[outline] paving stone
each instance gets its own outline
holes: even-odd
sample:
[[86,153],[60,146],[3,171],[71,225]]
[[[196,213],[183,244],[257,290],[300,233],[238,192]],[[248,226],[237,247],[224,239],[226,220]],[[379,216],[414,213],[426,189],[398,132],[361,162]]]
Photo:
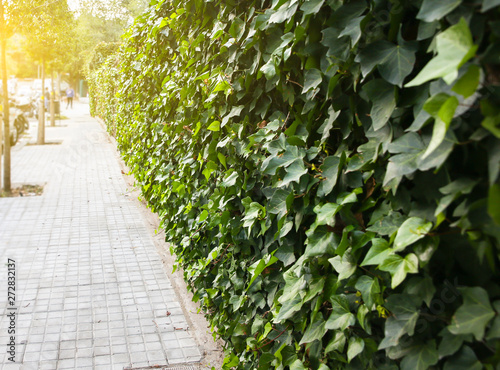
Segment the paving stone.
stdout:
[[[60,145],[24,145],[28,140],[35,141],[37,124],[32,120],[31,131],[12,150],[12,184],[44,184],[43,196],[34,197],[0,198],[0,281],[6,275],[5,264],[8,258],[16,260],[17,349],[16,364],[9,364],[4,353],[0,354],[0,369],[110,369],[198,362],[202,356],[188,330],[187,322],[163,266],[137,205],[127,195],[127,186],[122,176],[115,149],[99,124],[88,113],[88,105],[75,104],[74,109],[63,113],[70,118],[55,127],[46,127],[46,141],[51,142],[60,141]],[[0,343],[6,343],[8,327],[5,286],[0,288]]]

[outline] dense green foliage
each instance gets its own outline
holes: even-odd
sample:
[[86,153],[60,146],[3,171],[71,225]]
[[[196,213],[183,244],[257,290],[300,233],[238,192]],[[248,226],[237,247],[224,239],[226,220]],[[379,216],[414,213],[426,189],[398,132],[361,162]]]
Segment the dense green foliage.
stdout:
[[90,101],[90,112],[94,115],[99,111],[102,118],[106,121],[109,132],[114,136],[116,132],[116,126],[115,122],[117,99],[116,101],[117,83],[119,75],[117,55],[115,53],[120,43],[102,42],[95,46],[88,55],[84,68],[84,73],[88,83],[89,89],[92,93]]
[[96,75],[91,91],[94,113],[106,119],[151,208],[160,215],[169,241],[187,280],[206,311],[215,332],[227,342],[226,368],[357,369],[495,368],[500,363],[500,206],[500,74],[500,0],[350,0],[201,1],[197,0],[152,1],[148,13],[137,19],[120,50]]

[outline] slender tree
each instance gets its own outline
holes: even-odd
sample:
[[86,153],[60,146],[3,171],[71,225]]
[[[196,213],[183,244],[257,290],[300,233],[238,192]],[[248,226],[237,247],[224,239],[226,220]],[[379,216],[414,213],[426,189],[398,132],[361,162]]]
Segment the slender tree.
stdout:
[[[3,107],[4,139],[3,153],[4,157],[3,186],[4,191],[8,196],[11,191],[11,159],[10,136],[10,125],[9,104],[7,80],[6,49],[7,41],[10,36],[10,34],[6,20],[5,13],[5,5],[4,0],[0,0],[0,50],[1,68],[3,101],[2,102]],[[2,136],[0,133],[0,140]]]
[[[42,93],[41,104],[39,110],[44,112],[44,106],[45,78],[45,73],[46,67],[53,71],[56,66],[60,66],[67,59],[71,53],[71,42],[74,37],[74,28],[75,24],[73,15],[69,8],[66,0],[53,1],[39,0],[34,0],[29,2],[23,1],[24,6],[21,23],[22,31],[26,38],[27,49],[32,59],[40,61],[42,68]],[[39,115],[39,123],[37,139],[37,144],[41,145],[45,143],[45,115],[43,113]]]

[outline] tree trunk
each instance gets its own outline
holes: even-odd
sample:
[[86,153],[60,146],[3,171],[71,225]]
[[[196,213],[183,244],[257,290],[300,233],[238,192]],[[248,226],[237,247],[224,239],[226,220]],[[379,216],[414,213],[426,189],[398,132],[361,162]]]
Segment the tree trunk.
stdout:
[[11,163],[10,132],[8,91],[7,82],[6,53],[6,39],[7,39],[4,15],[4,7],[3,0],[0,0],[0,25],[1,35],[0,33],[1,41],[0,40],[1,48],[1,63],[3,98],[3,110],[4,132],[4,170],[3,174],[4,182],[4,191],[8,196],[11,191]]
[[62,104],[61,85],[61,73],[59,72],[57,72],[57,91],[60,103],[61,104]]
[[42,57],[41,77],[42,85],[42,93],[39,106],[39,118],[38,127],[37,144],[42,146],[45,142],[45,105],[44,107],[45,101],[45,72],[44,74],[45,59]]
[[54,85],[53,72],[51,72],[51,80],[50,99],[50,118],[51,126],[54,127],[55,125],[55,112],[54,93],[55,93],[54,89]]

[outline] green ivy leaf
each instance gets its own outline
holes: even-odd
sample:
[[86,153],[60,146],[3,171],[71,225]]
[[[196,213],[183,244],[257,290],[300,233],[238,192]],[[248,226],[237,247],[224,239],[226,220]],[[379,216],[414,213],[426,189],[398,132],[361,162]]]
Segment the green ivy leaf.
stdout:
[[302,91],[303,94],[309,91],[310,90],[314,89],[320,85],[322,81],[322,75],[320,70],[313,68],[306,71],[304,79],[304,87]]
[[307,169],[304,165],[304,161],[301,159],[295,159],[297,160],[293,161],[291,165],[286,168],[286,174],[282,181],[281,180],[278,184],[279,187],[283,187],[291,183],[292,182],[299,182],[301,177],[307,173]]
[[403,282],[406,277],[408,273],[418,273],[418,259],[415,254],[411,253],[404,257],[404,258],[396,254],[389,255],[379,267],[381,271],[386,271],[390,273],[392,277],[392,281],[391,286],[393,289]]
[[229,30],[229,34],[237,40],[239,40],[243,35],[245,31],[245,23],[239,18],[234,18],[231,24],[231,26]]
[[325,324],[325,328],[329,330],[345,330],[347,327],[355,324],[355,315],[350,311],[349,307],[349,303],[345,295],[342,294],[331,297],[332,309],[331,313],[328,319]]
[[362,72],[365,77],[376,65],[382,77],[391,84],[402,87],[403,80],[412,72],[415,61],[415,53],[413,49],[403,45],[396,45],[388,41],[382,40],[373,43],[364,48],[356,57],[356,61],[360,62]]
[[302,308],[303,304],[302,297],[297,292],[294,296],[284,302],[280,309],[278,314],[275,319],[275,322],[278,323],[291,317],[298,311]]
[[[438,55],[431,60],[419,73],[415,78],[405,85],[405,87],[418,86],[428,81],[441,77],[450,85],[458,75],[458,69],[473,56],[477,48],[472,39],[472,35],[465,20],[462,18],[457,24],[452,26],[445,31],[436,36],[436,47]],[[431,4],[436,4],[432,0],[426,0]]]
[[341,160],[339,157],[333,156],[328,156],[324,161],[321,167],[323,180],[320,184],[318,190],[318,196],[321,197],[326,196],[330,194],[337,182]]
[[285,168],[291,165],[295,161],[302,158],[301,154],[296,146],[288,146],[282,156],[277,154],[279,153],[274,153],[263,161],[261,168],[261,171],[265,174],[274,175],[277,169],[283,167]]
[[454,114],[457,107],[458,107],[459,103],[458,99],[454,96],[451,96],[445,101],[439,110],[435,121],[433,129],[432,138],[426,150],[421,158],[424,159],[434,152],[441,144],[444,140]]
[[221,77],[220,77],[213,91],[214,93],[217,92],[222,91],[224,92],[226,96],[231,92],[231,87],[230,83]]
[[361,27],[361,22],[365,19],[365,15],[360,17],[354,18],[350,20],[349,20],[344,29],[340,32],[339,37],[345,36],[349,36],[351,39],[351,45],[355,45],[359,40],[362,34]]
[[454,96],[452,96],[447,99],[439,109],[436,118],[438,118],[444,122],[449,126],[455,114],[456,108],[458,107],[459,103],[458,99]]
[[291,265],[292,263],[296,261],[296,257],[295,257],[293,245],[289,244],[286,244],[279,246],[275,253],[275,256],[281,261],[282,261],[285,267]]
[[300,359],[296,359],[290,366],[290,370],[307,370],[303,363]]
[[428,264],[438,247],[439,243],[439,237],[427,237],[419,241],[413,246],[413,250],[417,256],[419,260],[420,267],[424,267]]
[[458,351],[461,348],[464,341],[469,341],[473,340],[472,335],[457,335],[450,333],[448,329],[444,328],[439,334],[442,338],[438,348],[438,352],[440,357],[444,357],[452,355]]
[[[243,222],[243,227],[245,227],[252,228],[254,224],[257,219],[265,217],[266,211],[264,207],[260,204],[257,202],[250,202],[248,206],[245,206],[245,215],[243,219],[244,223]],[[245,199],[249,199],[248,197]]]
[[352,336],[349,338],[347,355],[348,357],[348,363],[349,363],[364,350],[365,344],[364,340],[361,338],[356,336]]
[[298,7],[297,3],[293,1],[288,1],[284,3],[282,2],[278,3],[278,7],[276,12],[272,14],[270,18],[269,19],[269,23],[282,23],[289,20],[291,17],[296,11]]
[[346,60],[350,47],[350,36],[339,36],[342,31],[335,27],[330,27],[321,31],[323,35],[323,39],[321,40],[321,44],[328,48],[327,56],[344,61]]
[[287,214],[290,203],[291,205],[290,196],[293,192],[282,189],[277,189],[274,193],[269,202],[267,208],[268,213],[273,214],[277,214],[279,219],[280,219]]
[[385,336],[378,348],[383,349],[399,345],[400,338],[404,335],[413,336],[415,327],[419,314],[416,308],[418,304],[412,297],[404,294],[392,295],[386,307],[392,312],[392,316],[387,319],[385,324],[384,331]]
[[488,213],[497,225],[500,225],[500,185],[498,184],[494,184],[489,188],[488,199]]
[[438,189],[442,194],[449,195],[454,195],[467,194],[471,193],[474,188],[479,182],[470,178],[465,177],[461,177],[457,179]]
[[[279,238],[282,238],[288,234],[292,229],[294,224],[293,225],[293,221],[289,220],[284,223],[282,227],[279,227]],[[276,234],[275,233],[275,238],[277,238]]]
[[370,115],[373,123],[373,127],[375,131],[380,130],[387,122],[391,116],[396,106],[395,93],[394,86],[380,79],[376,79],[369,82],[363,86],[363,89],[372,103]]
[[335,216],[340,209],[339,205],[335,203],[327,203],[323,205],[319,205],[314,208],[314,212],[316,213],[316,217],[315,224],[319,226],[320,225],[324,225],[335,226]]
[[449,360],[445,362],[443,370],[479,370],[483,369],[483,365],[477,358],[473,350],[468,346],[464,346],[456,355],[452,356]]
[[327,331],[325,327],[325,322],[322,317],[318,319],[318,320],[310,324],[306,330],[299,343],[299,345],[305,344],[306,343],[310,343],[316,340],[321,340]]
[[478,87],[480,80],[480,66],[473,64],[469,66],[469,67],[466,73],[461,77],[459,79],[454,85],[451,90],[461,95],[465,98],[472,96],[476,91]]
[[361,292],[363,300],[368,309],[372,310],[375,303],[379,302],[380,294],[380,286],[377,279],[373,279],[373,278],[366,275],[362,275],[355,284],[355,288]]
[[[433,168],[440,168],[441,166],[448,158],[455,146],[458,142],[452,130],[448,130],[442,143],[433,151],[432,155],[428,156],[424,158],[420,155],[417,159],[417,166],[420,171],[426,171]],[[429,136],[425,136],[424,146],[428,147],[430,140],[427,140]]]
[[329,352],[336,351],[340,353],[342,353],[344,349],[346,341],[346,336],[344,332],[340,331],[336,331],[333,338],[332,338],[328,344],[325,349],[325,354],[328,354]]
[[239,106],[235,106],[231,109],[230,113],[225,116],[224,117],[221,124],[221,127],[223,127],[228,123],[230,119],[236,116],[239,116],[244,107],[245,106],[241,105]]
[[481,125],[495,136],[495,137],[500,139],[500,115],[495,115],[497,116],[489,116],[484,119],[481,123]]
[[220,122],[218,121],[213,121],[208,127],[207,129],[213,131],[219,131],[220,129]]
[[226,159],[224,155],[222,153],[218,153],[217,156],[220,162],[224,167],[226,170],[227,168]]
[[203,210],[198,217],[198,222],[202,222],[206,220],[208,216],[208,212],[207,210]]
[[403,176],[407,176],[412,174],[418,170],[419,157],[421,159],[421,153],[417,153],[404,153],[395,155],[390,157],[385,176],[383,182],[383,186],[388,185],[392,180],[396,179],[398,184]]
[[361,262],[361,266],[372,265],[378,265],[382,263],[389,255],[394,253],[390,247],[388,242],[384,239],[372,239],[372,245],[362,263]]
[[361,304],[358,309],[357,315],[356,316],[358,321],[363,329],[369,334],[371,334],[371,327],[370,322],[371,321],[367,320],[367,315],[371,310],[367,308],[366,304]]
[[424,0],[424,1],[417,15],[417,19],[420,19],[426,22],[432,22],[441,19],[461,4],[462,0],[441,0],[437,2],[433,0]]
[[331,105],[328,110],[328,117],[318,131],[318,133],[322,134],[321,141],[321,143],[324,143],[330,136],[331,129],[332,129],[335,122],[340,113],[340,111],[335,111]]
[[339,274],[338,277],[339,280],[343,280],[349,278],[356,271],[357,267],[356,260],[351,253],[351,249],[348,249],[343,256],[336,256],[328,260],[337,272]]
[[431,22],[425,22],[423,21],[419,23],[419,26],[417,40],[425,40],[435,35],[437,29],[439,28],[440,24],[438,20]]
[[279,302],[283,304],[282,305],[279,310],[279,312],[274,321],[278,323],[292,316],[296,312],[300,310],[303,304],[303,298],[305,295],[305,291],[307,284],[303,276],[297,277],[293,270],[288,270],[284,275],[284,279],[286,283],[284,288],[283,295],[279,298]]
[[489,330],[486,339],[500,338],[500,300],[498,300],[493,303],[493,305],[497,314],[490,329]]
[[422,151],[424,147],[423,143],[419,135],[413,132],[408,133],[403,135],[395,140],[389,144],[388,149],[389,153],[418,153]]
[[392,53],[395,46],[393,43],[384,40],[380,40],[368,45],[359,52],[356,56],[355,61],[360,63],[362,75],[365,77],[378,65],[382,63],[387,60],[389,55]]
[[433,224],[421,218],[417,217],[411,217],[404,222],[401,226],[397,232],[393,247],[393,251],[400,251],[406,248],[406,246],[410,245],[414,243],[418,240],[426,236],[428,232],[432,229]]
[[275,76],[277,71],[276,70],[276,66],[275,66],[273,58],[270,58],[268,62],[264,65],[261,67],[260,71],[262,71],[267,79],[269,80]]
[[304,15],[315,14],[319,12],[324,3],[324,0],[312,0],[303,3],[300,8],[304,13]]
[[490,142],[487,148],[488,152],[488,177],[490,186],[494,184],[498,178],[500,171],[500,146],[495,142]]
[[334,233],[328,232],[323,232],[315,231],[310,234],[306,240],[306,250],[304,254],[305,257],[311,257],[323,255],[331,255],[335,254],[335,250],[338,242]]
[[450,97],[450,95],[446,93],[442,92],[428,98],[425,102],[423,106],[423,109],[427,112],[433,117],[438,117],[439,110],[440,110],[443,105]]
[[232,354],[229,354],[231,355],[225,357],[223,363],[223,368],[226,369],[226,368],[229,369],[238,365],[239,363],[239,359],[236,355]]
[[366,229],[369,231],[372,231],[381,235],[386,235],[390,236],[397,231],[404,221],[404,217],[398,212],[391,211],[389,214],[376,221],[373,225]]
[[347,249],[350,245],[351,244],[351,240],[349,240],[349,233],[355,229],[354,225],[349,225],[342,230],[342,237],[340,242],[337,248],[336,249],[335,253],[342,257]]
[[279,260],[275,256],[269,255],[265,257],[265,258],[258,261],[253,264],[249,267],[248,268],[249,273],[251,274],[251,278],[249,283],[246,289],[247,292],[257,277],[268,267],[272,265],[278,261]]
[[412,349],[403,359],[401,363],[401,370],[426,370],[433,365],[437,363],[439,359],[435,341],[431,340],[425,343],[418,346]]
[[431,278],[429,276],[421,277],[416,277],[410,278],[405,287],[405,293],[413,295],[419,298],[426,303],[429,308],[433,298],[436,292],[436,289],[433,283]]
[[208,161],[202,173],[203,173],[206,179],[208,180],[213,172],[217,170],[218,169],[218,165],[214,162],[212,161]]
[[287,185],[292,182],[294,182],[298,183],[303,175],[307,173],[307,169],[304,165],[304,163],[302,159],[297,159],[291,163],[289,167],[286,168],[286,174],[282,181],[281,180],[278,184],[279,187],[283,187]]
[[487,324],[495,315],[490,303],[488,294],[482,287],[475,287],[471,288],[464,288],[462,291],[464,299],[464,303],[455,313],[452,319],[452,324],[447,328],[451,333],[456,335],[461,334],[473,334],[478,341],[482,340],[484,336],[484,332]]
[[481,12],[485,12],[495,7],[500,5],[500,0],[483,0],[481,11]]
[[232,308],[233,312],[235,312],[239,309],[246,300],[247,299],[244,295],[242,296],[235,295],[230,298],[229,303],[230,304],[234,307]]

